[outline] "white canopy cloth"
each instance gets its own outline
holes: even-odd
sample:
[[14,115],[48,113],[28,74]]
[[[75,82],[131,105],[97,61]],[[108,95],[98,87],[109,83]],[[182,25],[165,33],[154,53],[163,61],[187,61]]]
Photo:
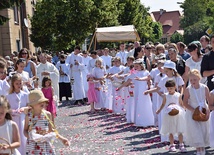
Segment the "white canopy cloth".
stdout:
[[96,31],[96,36],[97,42],[105,42],[122,41],[136,41],[140,40],[140,38],[137,32],[137,31],[133,25],[127,25],[125,26],[119,26],[109,27],[97,28]]

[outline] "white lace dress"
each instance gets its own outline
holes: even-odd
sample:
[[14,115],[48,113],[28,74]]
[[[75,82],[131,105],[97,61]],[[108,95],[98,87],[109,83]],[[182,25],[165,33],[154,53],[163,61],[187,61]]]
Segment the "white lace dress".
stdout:
[[[191,146],[194,147],[204,147],[209,146],[209,135],[210,137],[209,130],[209,121],[204,122],[194,121],[192,118],[193,113],[191,111],[187,110],[186,113],[186,124],[187,128],[186,133],[186,144]],[[194,89],[191,85],[187,87],[188,91],[189,91],[190,97],[188,101],[189,102],[188,104],[194,108],[196,108],[200,105],[199,104],[198,102],[202,102],[205,104],[202,106],[206,107],[208,106],[206,103],[205,91],[205,87],[207,87],[203,84],[200,84],[200,85],[199,89]],[[197,98],[196,96],[197,94]]]

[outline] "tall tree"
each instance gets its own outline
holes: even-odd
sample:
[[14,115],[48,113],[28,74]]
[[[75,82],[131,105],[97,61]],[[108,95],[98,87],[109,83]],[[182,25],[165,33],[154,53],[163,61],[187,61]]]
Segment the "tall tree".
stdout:
[[184,40],[186,44],[187,44],[194,40],[199,40],[202,35],[206,34],[206,30],[209,28],[212,28],[214,33],[214,1],[212,0],[206,0],[200,1],[202,0],[185,0],[183,4],[182,3],[181,8],[183,8],[184,15],[183,16],[180,23],[182,28],[184,29]]
[[208,6],[208,1],[210,0],[202,0],[204,1],[198,0],[185,0],[180,7],[183,9],[183,17],[180,22],[180,24],[181,28],[185,28],[194,24],[198,22],[203,20],[206,15],[206,11]]
[[117,19],[117,10],[116,5],[117,1],[111,0],[98,0],[100,1],[92,0],[68,0],[70,1],[64,0],[42,0],[36,4],[36,11],[35,15],[31,18],[32,26],[32,32],[31,39],[33,43],[34,41],[35,46],[40,46],[47,49],[52,49],[56,50],[65,49],[70,47],[72,41],[74,40],[78,43],[83,42],[86,37],[95,30],[96,24],[103,26],[110,26],[118,24]]
[[[160,24],[158,23],[153,23],[152,19],[149,13],[148,12],[149,8],[147,8],[139,2],[141,1],[139,0],[134,0],[136,1],[130,0],[119,0],[118,7],[120,13],[118,19],[120,24],[123,25],[129,25],[133,24],[137,30],[139,34],[142,39],[142,42],[159,40],[162,35],[162,28]],[[159,29],[160,31],[157,30]]]

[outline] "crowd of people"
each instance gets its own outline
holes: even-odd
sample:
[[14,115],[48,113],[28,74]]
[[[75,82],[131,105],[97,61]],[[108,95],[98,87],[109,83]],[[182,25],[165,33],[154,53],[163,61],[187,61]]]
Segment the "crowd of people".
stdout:
[[[59,104],[70,103],[71,96],[75,101],[74,105],[90,104],[90,113],[93,114],[99,111],[106,111],[115,115],[125,115],[127,123],[132,123],[139,127],[148,127],[153,126],[158,127],[161,137],[161,141],[170,141],[169,151],[177,151],[174,140],[178,138],[179,144],[178,149],[182,152],[187,152],[185,145],[195,147],[198,155],[206,155],[205,147],[214,145],[213,135],[214,123],[212,110],[214,109],[214,94],[213,90],[214,86],[214,63],[213,59],[214,37],[202,36],[199,41],[193,41],[187,47],[183,42],[162,44],[149,42],[142,46],[138,41],[128,44],[120,43],[118,51],[106,48],[102,50],[93,51],[89,53],[81,50],[80,46],[76,46],[71,54],[66,54],[62,51],[57,53],[53,57],[45,52],[41,52],[36,55],[25,49],[4,58],[0,58],[0,104],[0,137],[7,139],[11,145],[0,145],[0,152],[7,153],[11,149],[18,154],[37,154],[42,153],[55,154],[51,142],[54,137],[58,137],[65,145],[69,145],[68,140],[59,134],[56,129],[54,123],[54,119],[57,115],[57,107]],[[9,133],[6,135],[2,133]]]

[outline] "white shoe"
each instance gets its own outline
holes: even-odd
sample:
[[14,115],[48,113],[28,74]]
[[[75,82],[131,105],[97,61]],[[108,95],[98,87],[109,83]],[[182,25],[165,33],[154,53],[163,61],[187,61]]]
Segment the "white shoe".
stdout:
[[206,150],[204,149],[201,153],[201,155],[206,155]]

